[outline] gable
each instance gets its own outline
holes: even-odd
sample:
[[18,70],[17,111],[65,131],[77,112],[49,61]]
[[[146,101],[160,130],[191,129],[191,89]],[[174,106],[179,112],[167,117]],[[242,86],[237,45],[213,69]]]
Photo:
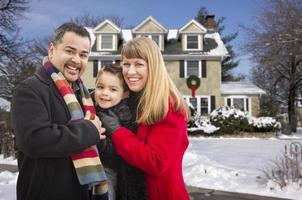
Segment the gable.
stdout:
[[152,21],[150,20],[134,32],[150,33],[165,33],[165,31],[160,27]]
[[97,32],[106,33],[119,33],[119,31],[114,28],[114,27],[109,24],[104,24],[104,25],[96,30],[95,29],[96,34]]
[[134,34],[135,33],[167,33],[168,31],[167,29],[163,27],[160,23],[156,21],[153,17],[149,16],[144,20],[137,26],[133,29]]
[[183,28],[182,33],[204,33],[197,25],[192,23],[193,24],[191,24],[184,29]]

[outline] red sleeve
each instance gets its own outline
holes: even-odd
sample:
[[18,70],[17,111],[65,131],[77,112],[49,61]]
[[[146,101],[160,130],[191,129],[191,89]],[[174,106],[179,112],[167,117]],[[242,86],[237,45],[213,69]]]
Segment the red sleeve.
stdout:
[[137,135],[140,135],[140,132],[136,135],[132,133],[132,132],[125,128],[119,128],[113,135],[112,139],[117,153],[121,156],[128,162],[133,165],[141,169],[146,173],[151,174],[156,174],[158,175],[162,173],[170,166],[172,162],[176,157],[177,153],[183,149],[182,145],[183,141],[187,138],[186,127],[186,122],[183,115],[173,112],[168,112],[167,117],[160,122],[153,125],[147,126],[148,136],[146,142],[138,139]]

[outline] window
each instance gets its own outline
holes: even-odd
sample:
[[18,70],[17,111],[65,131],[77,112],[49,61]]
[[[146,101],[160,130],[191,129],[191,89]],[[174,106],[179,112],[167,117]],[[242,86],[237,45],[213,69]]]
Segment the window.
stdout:
[[200,98],[200,113],[201,115],[205,115],[208,114],[209,106],[208,102],[208,98]]
[[248,112],[251,114],[250,108],[251,108],[250,102],[251,102],[250,98],[247,96],[230,96],[225,98],[225,105],[230,106],[232,106],[243,111]]
[[113,36],[111,35],[102,35],[101,44],[101,49],[113,49]]
[[195,96],[195,98],[194,98],[190,96],[184,96],[184,99],[188,102],[186,103],[191,103],[191,104],[195,109],[199,115],[208,115],[210,112],[210,106],[209,108],[210,102],[210,96]]
[[108,51],[112,50],[110,51],[116,50],[115,42],[116,38],[116,35],[112,34],[100,34],[99,36],[98,34],[97,41],[98,41],[97,48],[98,51],[104,51],[104,50]]
[[151,35],[151,39],[156,42],[156,44],[160,47],[161,46],[160,43],[160,36],[158,35]]
[[187,61],[187,77],[191,76],[189,75],[194,75],[199,76],[199,61]]
[[187,49],[199,49],[198,46],[199,46],[198,43],[198,36],[187,36]]
[[[201,67],[205,67],[203,66],[202,65],[202,61],[198,60],[185,60],[184,63],[184,67],[185,75],[184,73],[185,78],[187,78],[192,75],[194,75],[200,78],[206,78],[206,71],[201,69],[203,68]],[[202,70],[205,74],[202,75]]]
[[201,50],[201,35],[185,35],[185,50],[190,50],[192,51]]

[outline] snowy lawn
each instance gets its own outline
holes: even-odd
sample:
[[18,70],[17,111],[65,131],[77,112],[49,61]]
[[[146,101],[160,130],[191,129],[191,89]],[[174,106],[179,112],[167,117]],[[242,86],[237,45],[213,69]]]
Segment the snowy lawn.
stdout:
[[[299,133],[293,137],[283,137],[280,139],[239,139],[221,138],[217,139],[211,138],[190,138],[190,144],[183,161],[184,177],[186,184],[199,187],[222,190],[236,192],[241,192],[268,196],[272,196],[300,200],[302,199],[302,190],[293,185],[281,191],[277,189],[272,190],[261,182],[262,173],[261,170],[270,165],[270,161],[274,160],[281,155],[285,144],[288,144],[292,141],[298,141],[302,144],[302,129],[299,129]],[[0,200],[16,200],[15,190],[17,177],[18,173],[5,172],[0,173]],[[0,163],[11,164],[16,164],[16,161],[11,159],[4,159],[0,155]]]

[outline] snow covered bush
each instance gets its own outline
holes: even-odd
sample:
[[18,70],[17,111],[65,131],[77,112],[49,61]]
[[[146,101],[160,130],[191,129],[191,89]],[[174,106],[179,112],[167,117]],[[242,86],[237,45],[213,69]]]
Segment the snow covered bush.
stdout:
[[273,164],[267,168],[263,170],[264,176],[265,174],[266,183],[267,187],[271,190],[276,189],[281,189],[287,187],[285,186],[294,185],[299,185],[300,188],[302,188],[302,147],[301,143],[297,142],[293,142],[288,145],[285,145],[283,154],[282,154],[281,158],[278,159],[272,162]]
[[223,106],[225,107],[220,107],[216,109],[208,116],[199,116],[192,105],[190,107],[192,113],[194,113],[191,118],[188,124],[188,131],[190,135],[202,135],[217,134],[215,133],[222,134],[236,134],[240,132],[274,132],[280,130],[281,124],[275,119],[271,117],[260,117],[258,118],[252,117],[247,113],[233,107]]
[[211,124],[209,118],[205,116],[201,116],[197,114],[196,114],[192,117],[191,121],[191,125],[188,129],[189,134],[193,135],[202,134],[206,134],[208,135],[213,133],[218,130],[220,129]]
[[225,107],[220,107],[213,111],[210,115],[210,122],[215,126],[220,128],[218,132],[232,134],[237,133],[240,131],[246,131],[250,129],[250,127],[248,119],[248,114],[240,110],[233,107],[223,106]]
[[270,132],[277,131],[281,129],[281,123],[279,122],[275,119],[271,117],[260,117],[258,118],[250,117],[249,123],[252,124],[254,133],[255,132]]

